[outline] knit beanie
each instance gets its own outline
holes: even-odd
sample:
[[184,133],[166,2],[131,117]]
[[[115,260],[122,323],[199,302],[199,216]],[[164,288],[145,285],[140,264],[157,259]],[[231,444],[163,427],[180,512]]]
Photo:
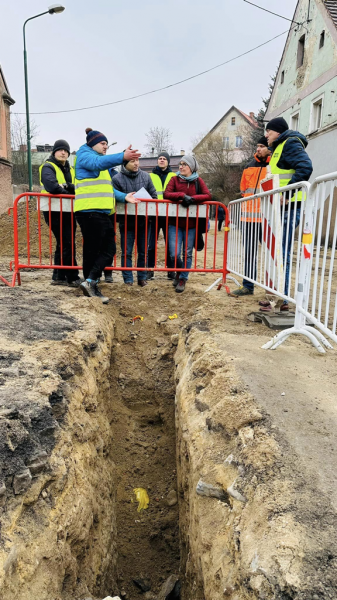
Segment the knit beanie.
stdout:
[[165,151],[163,151],[158,154],[158,160],[161,157],[167,158],[165,159],[169,162],[167,163],[170,164],[170,155]]
[[92,148],[95,145],[100,142],[104,141],[108,143],[106,136],[102,133],[96,130],[92,130],[91,128],[87,128],[85,131],[87,135],[86,138],[87,145]]
[[288,130],[289,128],[287,123],[283,117],[273,118],[268,124],[267,123],[266,130],[271,130],[280,134]]
[[257,141],[257,145],[263,145],[267,147],[269,146],[267,138],[264,136],[263,136]]
[[197,171],[198,171],[199,167],[198,163],[194,156],[190,155],[184,155],[183,157],[182,155],[180,162],[185,162],[190,168],[192,172],[193,173]]
[[55,152],[59,150],[64,150],[68,152],[68,157],[70,154],[70,148],[69,144],[66,140],[60,139],[56,141],[55,142],[52,151],[52,155],[55,155]]

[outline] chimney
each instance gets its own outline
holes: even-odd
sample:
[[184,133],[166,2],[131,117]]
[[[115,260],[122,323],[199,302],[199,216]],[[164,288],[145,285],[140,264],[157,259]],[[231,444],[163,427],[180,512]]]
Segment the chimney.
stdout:
[[182,149],[180,152],[181,152],[181,156],[184,156],[185,154],[185,150]]
[[254,112],[250,112],[249,114],[251,119],[254,120],[255,120],[255,113]]
[[19,151],[22,152],[27,152],[27,145],[23,144],[22,143],[19,147]]
[[152,148],[151,155],[154,156],[154,150],[155,150],[153,146]]

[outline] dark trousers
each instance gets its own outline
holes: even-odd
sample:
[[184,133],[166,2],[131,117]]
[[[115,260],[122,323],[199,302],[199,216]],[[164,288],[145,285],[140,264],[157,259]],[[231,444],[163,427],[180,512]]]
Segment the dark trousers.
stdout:
[[[162,229],[166,246],[166,237],[166,225],[167,221],[166,217],[158,217],[157,234],[157,239],[156,236],[156,217],[149,218],[148,248],[148,267],[152,269],[155,265],[155,250],[157,241],[159,236],[160,231]],[[173,269],[174,265],[172,262],[169,252],[168,244],[167,242],[166,251],[166,263],[167,267]]]
[[[125,220],[119,222],[121,241],[121,266],[132,267],[132,257],[134,245],[136,237],[135,221],[129,218],[127,220],[127,232],[125,232]],[[138,218],[137,227],[137,268],[145,267],[145,219],[141,218]],[[122,271],[123,279],[125,283],[133,282],[133,274],[131,270],[126,271]],[[147,279],[147,271],[137,271],[137,277],[139,281]],[[126,246],[126,266],[125,263],[125,244]]]
[[110,265],[113,258],[116,252],[115,235],[113,222],[108,214],[97,212],[84,212],[80,211],[76,213],[77,222],[80,226],[83,238],[83,273],[85,279],[90,279],[95,281],[100,278],[105,267]]
[[[76,220],[73,215],[73,227],[72,225],[70,212],[62,212],[62,265],[77,265],[76,260],[75,234],[76,232]],[[47,225],[49,225],[56,240],[56,248],[54,256],[54,265],[61,265],[61,213],[57,211],[43,211],[44,218]],[[54,269],[52,279],[55,280],[67,280],[69,283],[79,278],[79,273],[77,269]]]
[[218,219],[218,231],[221,231],[222,230],[223,220],[224,219]]
[[[245,256],[245,262],[244,273],[246,277],[256,280],[256,269],[258,246],[260,240],[261,243],[262,237],[262,232],[261,223],[251,222],[242,222],[242,234]],[[254,290],[254,283],[253,283],[243,278],[243,286],[252,291]]]

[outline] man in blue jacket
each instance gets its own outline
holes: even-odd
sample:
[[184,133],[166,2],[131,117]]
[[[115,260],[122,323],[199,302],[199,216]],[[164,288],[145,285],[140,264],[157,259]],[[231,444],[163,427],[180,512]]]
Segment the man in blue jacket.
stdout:
[[[121,164],[126,160],[138,159],[140,155],[137,150],[131,150],[131,144],[124,153],[107,156],[108,140],[103,133],[86,128],[86,139],[87,143],[81,146],[76,155],[75,174],[75,202],[74,211],[82,232],[83,240],[83,272],[85,280],[80,286],[85,295],[91,297],[99,297],[104,304],[108,303],[109,298],[103,296],[98,287],[98,281],[105,267],[110,265],[116,250],[114,226],[109,216],[115,212],[115,197],[109,169]],[[123,201],[127,200],[127,195],[123,194]]]
[[[304,181],[308,181],[313,171],[312,162],[305,149],[308,144],[306,137],[298,131],[289,130],[288,125],[284,118],[280,117],[271,120],[266,127],[266,137],[270,148],[272,152],[272,156],[269,164],[271,173],[280,175],[280,186],[282,187]],[[283,221],[284,225],[283,234],[283,262],[286,263],[285,276],[285,283],[284,294],[288,296],[289,290],[289,279],[291,256],[291,243],[293,232],[298,226],[300,222],[301,210],[301,202],[303,201],[302,192],[288,191],[283,194],[281,202],[284,207],[284,216]],[[288,301],[283,301],[280,311],[289,311]]]

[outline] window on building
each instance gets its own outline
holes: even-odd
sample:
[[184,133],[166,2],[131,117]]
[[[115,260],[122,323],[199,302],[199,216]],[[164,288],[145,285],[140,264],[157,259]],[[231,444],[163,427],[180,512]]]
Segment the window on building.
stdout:
[[299,121],[300,113],[298,112],[296,113],[294,113],[291,117],[291,129],[297,131],[299,130]]
[[321,49],[324,45],[325,41],[325,31],[323,30],[320,35],[319,49],[320,47]]
[[305,35],[306,34],[302,35],[298,42],[297,61],[297,68],[301,67],[302,66],[304,62],[305,46]]
[[323,96],[314,101],[312,104],[311,121],[311,131],[315,131],[321,128],[322,126],[323,104]]
[[241,136],[237,136],[236,139],[236,148],[241,148],[243,143],[243,140]]
[[283,70],[281,73],[281,79],[280,83],[283,84],[284,82],[284,77],[285,73]]
[[223,137],[223,147],[224,149],[228,149],[229,147],[229,137]]
[[233,127],[236,123],[236,119],[237,118],[233,117],[231,119],[231,124]]

